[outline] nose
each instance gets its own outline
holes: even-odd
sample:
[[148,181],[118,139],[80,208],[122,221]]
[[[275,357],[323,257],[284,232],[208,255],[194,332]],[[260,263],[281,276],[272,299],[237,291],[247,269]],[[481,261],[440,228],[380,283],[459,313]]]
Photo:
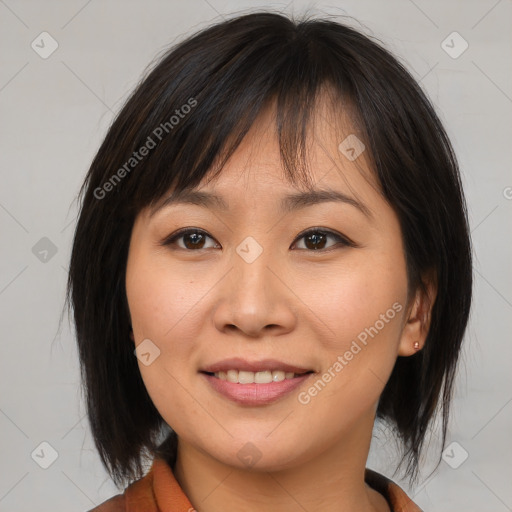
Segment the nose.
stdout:
[[294,329],[297,318],[296,309],[297,299],[286,283],[286,274],[272,257],[271,251],[264,251],[256,259],[246,258],[243,252],[233,254],[233,263],[230,270],[217,290],[217,303],[214,314],[214,323],[217,329],[225,333],[232,332],[242,333],[251,338],[259,338],[271,335],[275,336],[285,334]]

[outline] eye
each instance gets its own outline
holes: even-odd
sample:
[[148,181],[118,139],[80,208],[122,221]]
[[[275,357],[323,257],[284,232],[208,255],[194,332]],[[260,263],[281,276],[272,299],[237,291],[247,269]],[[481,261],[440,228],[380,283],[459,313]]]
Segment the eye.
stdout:
[[194,228],[187,228],[181,230],[167,238],[161,244],[165,246],[172,245],[176,245],[178,240],[183,239],[184,246],[178,245],[179,248],[185,250],[198,250],[205,249],[205,241],[207,238],[214,239],[202,230]]
[[[312,228],[300,235],[296,240],[300,240],[305,239],[305,248],[300,248],[301,250],[318,251],[324,251],[329,250],[337,245],[355,247],[355,244],[345,237],[332,231],[319,228]],[[194,228],[185,228],[173,234],[162,242],[163,246],[177,245],[179,249],[188,250],[200,250],[210,248],[205,246],[206,239],[214,240],[205,231]],[[337,243],[325,249],[325,241],[329,238],[334,239]],[[177,242],[183,240],[183,246]]]
[[[329,250],[337,245],[355,247],[355,244],[345,237],[344,237],[337,233],[320,228],[313,228],[299,236],[296,240],[305,240],[304,245],[306,246],[306,250],[315,251],[320,251]],[[325,250],[325,241],[329,238],[336,240],[338,243],[330,246]]]

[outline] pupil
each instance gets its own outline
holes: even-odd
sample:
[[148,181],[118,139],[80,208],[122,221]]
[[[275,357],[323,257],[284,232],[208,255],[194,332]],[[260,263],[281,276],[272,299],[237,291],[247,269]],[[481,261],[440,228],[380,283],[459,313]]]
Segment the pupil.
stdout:
[[321,236],[323,239],[324,235],[322,234],[318,235],[316,234],[312,234],[307,237],[308,240],[313,240],[313,244],[312,248],[316,250],[317,249],[320,247],[317,244],[318,241]]
[[197,233],[193,233],[193,234],[186,235],[189,240],[192,240],[192,244],[194,247],[198,247],[199,246],[201,241],[202,241],[203,236],[202,235]]

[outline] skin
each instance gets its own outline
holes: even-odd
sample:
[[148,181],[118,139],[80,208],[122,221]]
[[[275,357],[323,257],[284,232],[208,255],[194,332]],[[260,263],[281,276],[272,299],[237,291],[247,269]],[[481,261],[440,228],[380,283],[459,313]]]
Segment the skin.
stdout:
[[[300,189],[288,181],[281,169],[272,108],[264,111],[216,180],[200,184],[199,189],[220,194],[229,204],[229,212],[192,205],[177,204],[155,211],[141,210],[133,227],[126,274],[126,288],[135,346],[148,338],[160,349],[160,355],[148,367],[139,362],[140,372],[150,396],[164,420],[177,432],[179,441],[175,477],[198,512],[237,511],[389,511],[386,500],[363,481],[378,400],[398,356],[408,357],[414,353],[413,342],[419,341],[421,350],[427,333],[434,288],[429,281],[427,297],[418,290],[407,300],[407,278],[400,226],[396,214],[380,194],[364,153],[352,163],[338,149],[338,145],[352,130],[347,120],[342,137],[329,118],[332,109],[320,104],[311,140],[310,167],[315,186],[329,187],[355,198],[371,211],[371,219],[349,203],[326,202],[284,214],[278,209],[281,197]],[[270,405],[254,407],[239,405],[216,393],[198,372],[203,366],[231,357],[279,359],[317,372],[303,386]],[[307,405],[298,401],[299,392],[306,390],[334,364],[363,330],[373,325],[396,302],[403,307]],[[330,236],[317,242],[321,250],[313,249],[315,242],[298,236],[310,228],[322,227],[349,238],[356,246],[343,245]],[[199,251],[186,236],[165,247],[160,242],[185,227],[200,229],[208,234]],[[251,264],[247,263],[235,250],[248,235],[254,238],[264,250]],[[261,457],[253,467],[248,467],[236,454],[250,441]]]

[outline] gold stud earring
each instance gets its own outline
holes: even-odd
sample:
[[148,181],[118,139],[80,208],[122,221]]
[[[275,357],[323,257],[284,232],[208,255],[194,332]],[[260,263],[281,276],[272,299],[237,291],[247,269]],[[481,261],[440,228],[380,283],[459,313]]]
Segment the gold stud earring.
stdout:
[[420,343],[417,341],[416,340],[413,344],[413,348],[416,350],[419,350],[420,346]]

